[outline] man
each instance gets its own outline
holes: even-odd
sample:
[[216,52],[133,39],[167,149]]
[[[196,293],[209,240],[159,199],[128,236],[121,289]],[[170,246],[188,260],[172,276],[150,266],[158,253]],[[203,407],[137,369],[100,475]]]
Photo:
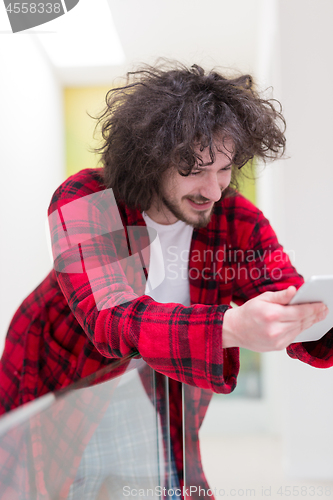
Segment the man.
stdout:
[[[127,84],[108,93],[106,109],[99,119],[103,138],[101,149],[103,170],[88,170],[77,173],[58,188],[51,201],[49,216],[55,263],[54,269],[38,288],[26,299],[14,317],[8,333],[0,373],[2,413],[51,391],[58,390],[121,358],[138,353],[154,370],[170,377],[171,417],[173,456],[181,485],[183,476],[180,446],[181,420],[179,382],[221,393],[229,393],[235,388],[239,366],[239,346],[261,352],[287,348],[289,354],[315,366],[332,366],[332,341],[330,333],[317,342],[290,345],[300,332],[325,317],[328,309],[322,304],[287,305],[303,281],[292,266],[264,215],[230,186],[236,186],[239,169],[254,157],[266,160],[282,156],[285,147],[284,119],[270,101],[259,98],[248,75],[228,79],[214,71],[207,73],[197,65],[187,68],[179,65],[172,68],[149,67],[130,75]],[[207,400],[199,395],[192,428],[197,432],[207,406]],[[241,307],[230,308],[231,299]],[[202,474],[197,463],[197,477]]]

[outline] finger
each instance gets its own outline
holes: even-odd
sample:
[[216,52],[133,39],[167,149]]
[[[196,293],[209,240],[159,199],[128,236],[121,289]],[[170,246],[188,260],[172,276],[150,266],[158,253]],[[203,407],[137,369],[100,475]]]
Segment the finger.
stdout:
[[288,346],[295,341],[296,337],[302,333],[305,330],[311,326],[312,326],[311,321],[307,324],[302,326],[298,323],[293,322],[285,333],[285,335],[280,340],[280,346],[279,350],[283,350],[284,349]]
[[296,293],[296,287],[294,286],[290,286],[286,289],[274,292],[266,292],[262,295],[262,299],[268,302],[284,305],[286,305],[289,303]]
[[301,326],[302,332],[304,329],[311,328],[309,327],[316,323],[324,320],[327,316],[328,312],[328,308],[325,306],[326,309],[323,311],[319,313],[315,314],[308,318],[304,318],[301,322]]
[[328,309],[326,305],[320,301],[316,303],[308,303],[288,306],[283,308],[281,315],[281,322],[290,321],[303,321],[307,319],[315,319],[315,321],[320,321],[320,318],[324,319],[328,313]]
[[318,322],[323,320],[327,316],[327,312],[325,312],[320,316],[313,316],[307,317],[300,321],[285,322],[285,326],[287,327],[286,332],[285,339],[291,339],[289,343],[292,342],[295,337],[305,330],[309,328],[314,324]]

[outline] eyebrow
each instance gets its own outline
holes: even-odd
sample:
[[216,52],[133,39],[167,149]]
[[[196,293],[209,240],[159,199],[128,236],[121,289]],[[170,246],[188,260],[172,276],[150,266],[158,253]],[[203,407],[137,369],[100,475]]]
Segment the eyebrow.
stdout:
[[[193,170],[192,168],[191,172],[196,171],[201,171],[205,170],[206,167],[212,165],[212,163],[208,163],[210,164],[206,164],[193,167]],[[222,170],[227,168],[233,165],[233,163],[232,161],[220,169],[218,170]]]

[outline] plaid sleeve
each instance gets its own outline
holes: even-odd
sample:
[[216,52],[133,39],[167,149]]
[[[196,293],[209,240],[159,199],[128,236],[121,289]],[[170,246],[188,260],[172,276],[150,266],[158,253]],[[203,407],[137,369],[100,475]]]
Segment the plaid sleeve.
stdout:
[[290,357],[294,358],[318,368],[327,368],[333,366],[333,329],[331,329],[320,339],[314,342],[294,343],[287,348],[287,352]]
[[[144,294],[145,278],[145,267],[148,267],[145,227],[131,234],[124,225],[111,190],[89,191],[86,183],[81,189],[76,179],[75,186],[73,181],[69,181],[54,195],[49,212],[49,218],[55,269],[60,287],[72,311],[88,337],[103,356],[117,359],[137,352],[154,369],[176,380],[217,392],[231,393],[236,384],[238,366],[223,355],[221,328],[224,313],[229,307],[224,305],[195,305],[188,308],[176,303],[160,304]],[[141,248],[140,252],[130,252],[134,248]]]
[[239,304],[260,294],[267,291],[275,291],[282,290],[293,284],[297,289],[302,285],[304,281],[301,275],[299,275],[291,263],[289,258],[278,241],[276,235],[269,222],[260,211],[248,202],[244,206],[244,213],[242,218],[246,220],[241,231],[237,226],[237,220],[235,233],[237,239],[233,242],[231,250],[228,256],[228,260],[234,275],[235,279],[233,286],[233,300]]
[[[260,211],[252,209],[249,201],[244,207],[247,222],[243,231],[235,231],[239,240],[231,247],[244,250],[243,252],[235,253],[230,255],[236,278],[234,285],[234,301],[239,304],[263,292],[282,290],[293,284],[297,289],[305,282],[292,265],[288,256],[284,251],[268,221]],[[291,344],[287,349],[289,356],[316,367],[323,368],[333,366],[333,328],[326,335],[317,341]]]

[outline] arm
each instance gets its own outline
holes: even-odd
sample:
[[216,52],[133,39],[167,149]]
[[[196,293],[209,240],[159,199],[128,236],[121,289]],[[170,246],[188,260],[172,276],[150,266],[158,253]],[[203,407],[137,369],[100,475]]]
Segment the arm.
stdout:
[[240,307],[226,312],[223,327],[223,347],[237,346],[260,352],[283,349],[289,345],[300,332],[326,316],[327,308],[322,304],[308,304],[293,306],[287,306],[299,286],[303,283],[302,277],[297,273],[276,237],[267,219],[250,202],[242,200],[241,223],[237,224],[237,217],[233,231],[233,235],[237,235],[237,241],[234,236],[233,247],[242,249],[232,263],[235,279],[233,285],[233,299]]
[[[218,392],[230,392],[235,386],[238,369],[238,361],[224,356],[220,331],[225,311],[229,306],[207,306],[198,304],[191,307],[184,307],[178,304],[160,304],[144,294],[144,276],[138,255],[128,255],[127,235],[121,226],[116,212],[106,201],[105,190],[97,199],[91,198],[85,189],[85,199],[78,195],[73,196],[73,191],[78,189],[70,182],[54,196],[50,210],[50,222],[56,273],[60,287],[72,311],[87,336],[102,355],[109,358],[120,358],[129,354],[138,353],[154,369],[174,379]],[[70,203],[80,200],[76,208]]]

